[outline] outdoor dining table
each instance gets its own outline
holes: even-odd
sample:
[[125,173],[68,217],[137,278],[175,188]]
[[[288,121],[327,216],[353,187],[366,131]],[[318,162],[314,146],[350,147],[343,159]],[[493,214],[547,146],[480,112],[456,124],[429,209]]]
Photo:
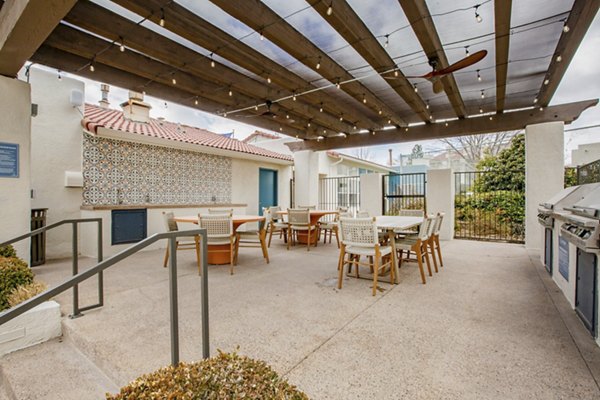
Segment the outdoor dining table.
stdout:
[[[212,245],[208,244],[209,252],[207,256],[209,264],[215,265],[230,264],[230,247],[228,244],[222,245]],[[257,215],[232,215],[233,230],[234,234],[240,226],[246,223],[264,221],[266,217]],[[185,223],[191,223],[198,224],[198,215],[194,216],[188,216],[176,217],[174,218],[176,222]],[[260,235],[265,235],[264,228]],[[209,250],[220,250],[216,252]]]
[[[338,211],[326,210],[310,210],[310,225],[315,226],[322,217],[326,215],[333,215],[338,214]],[[308,240],[308,235],[300,231],[297,238],[299,243],[306,244]],[[282,216],[287,215],[287,211],[278,211],[277,214]],[[313,236],[315,242],[320,238]]]

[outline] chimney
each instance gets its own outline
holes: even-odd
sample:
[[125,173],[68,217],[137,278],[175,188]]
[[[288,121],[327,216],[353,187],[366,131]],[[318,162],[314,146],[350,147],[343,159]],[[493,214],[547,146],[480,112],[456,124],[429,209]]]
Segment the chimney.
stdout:
[[125,118],[135,122],[141,122],[146,123],[150,121],[150,117],[149,114],[151,107],[149,104],[144,102],[144,95],[141,93],[133,91],[129,91],[129,100],[121,104]]
[[389,154],[389,161],[388,161],[390,168],[393,164],[393,160],[392,151],[394,151],[390,148],[389,150],[388,148]]
[[106,84],[101,84],[101,91],[102,97],[99,103],[102,108],[107,108],[109,107],[108,96],[110,88],[110,86]]

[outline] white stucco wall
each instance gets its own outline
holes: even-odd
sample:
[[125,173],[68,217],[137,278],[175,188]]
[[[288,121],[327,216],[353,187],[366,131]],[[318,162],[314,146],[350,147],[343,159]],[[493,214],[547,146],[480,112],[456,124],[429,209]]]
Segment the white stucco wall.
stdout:
[[572,159],[571,161],[571,165],[576,166],[580,166],[600,159],[600,143],[591,143],[589,144],[585,144],[579,145],[577,149],[572,150],[571,155]]
[[525,135],[526,157],[526,206],[525,210],[526,222],[525,231],[526,235],[525,244],[527,249],[543,249],[543,239],[542,230],[537,218],[537,209],[540,203],[551,198],[564,187],[564,122],[551,122],[527,126]]
[[[81,112],[70,104],[70,97],[73,90],[84,92],[84,82],[68,78],[57,79],[56,73],[33,68],[30,69],[30,78],[32,102],[38,105],[38,115],[32,119],[31,136],[31,165],[33,197],[31,203],[32,208],[48,208],[47,220],[48,224],[62,220],[80,217],[80,208],[82,201],[82,188],[65,187],[65,171],[73,171],[81,173],[82,163],[82,139]],[[47,258],[54,258],[71,256],[71,231],[69,225],[47,232]]]
[[453,239],[454,233],[454,192],[455,188],[454,181],[454,175],[452,169],[427,170],[427,185],[426,194],[427,212],[430,214],[437,214],[439,211],[445,213],[440,232],[440,239],[445,240],[449,240]]
[[294,152],[295,177],[295,201],[296,205],[318,205],[319,174],[319,157],[318,153],[308,150],[303,151]]
[[366,211],[373,217],[382,215],[382,187],[383,183],[382,174],[376,173],[364,174],[360,176],[360,211]]
[[[20,80],[0,76],[0,142],[4,142],[19,145],[19,178],[0,177],[0,221],[2,221],[0,232],[0,242],[30,231],[30,217],[31,209],[30,190],[31,186],[30,163],[31,105],[30,94],[30,85]],[[29,239],[14,244],[19,257],[29,261]]]

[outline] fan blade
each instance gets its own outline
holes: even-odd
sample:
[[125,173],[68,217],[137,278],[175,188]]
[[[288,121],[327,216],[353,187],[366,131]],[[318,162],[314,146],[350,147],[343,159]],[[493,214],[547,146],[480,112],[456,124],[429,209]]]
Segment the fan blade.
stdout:
[[428,78],[433,76],[437,76],[446,75],[461,69],[465,68],[474,64],[482,60],[487,54],[487,50],[482,50],[468,56],[449,66],[443,69],[437,71],[433,71],[426,75],[422,76],[422,78]]

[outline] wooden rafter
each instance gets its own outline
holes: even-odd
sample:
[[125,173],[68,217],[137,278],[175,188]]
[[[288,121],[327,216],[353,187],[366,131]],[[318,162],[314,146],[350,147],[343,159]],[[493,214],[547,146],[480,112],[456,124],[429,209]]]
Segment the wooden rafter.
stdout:
[[[98,80],[113,85],[141,92],[145,91],[147,95],[182,104],[189,100],[194,94],[177,87],[156,82],[146,85],[148,80],[144,77],[102,64],[98,61],[95,65],[95,71],[93,72],[86,68],[79,71],[78,75],[89,79]],[[31,58],[31,61],[65,71],[75,70],[87,59],[46,45],[42,45]],[[221,108],[222,104],[198,95],[198,103],[197,108],[209,112],[214,113]],[[268,119],[256,118],[252,120],[252,125],[274,131],[278,131],[280,124]],[[301,138],[305,134],[304,130],[287,127],[284,132],[289,135],[297,135]],[[232,116],[232,118],[241,122],[247,123],[250,121],[240,116]]]
[[343,137],[328,138],[321,140],[308,140],[286,144],[292,151],[311,150],[318,151],[335,149],[379,145],[424,140],[437,139],[469,135],[518,130],[523,129],[528,125],[549,122],[561,121],[569,123],[577,119],[583,111],[598,104],[597,99],[546,107],[541,111],[533,109],[504,113],[495,115],[492,122],[487,116],[460,119],[449,122],[447,126],[441,123],[423,125],[412,127],[407,131],[403,128],[387,130],[378,132],[374,135],[368,134],[360,134]]
[[[354,79],[355,78],[340,65],[267,6],[259,0],[210,0],[216,5],[235,18],[241,21],[256,31],[261,31],[264,36],[305,65],[332,83]],[[385,125],[385,121],[389,118],[397,125],[402,125],[406,123],[399,114],[380,99],[359,81],[352,81],[342,85],[341,88],[358,102],[376,113],[382,111],[381,125]],[[318,63],[321,68],[315,68]],[[367,102],[362,104],[364,98]]]
[[494,7],[495,33],[496,75],[496,111],[500,113],[504,112],[509,54],[510,30],[511,13],[512,5],[512,0],[494,0]]
[[[449,63],[425,0],[398,0],[403,9],[425,53],[429,60],[433,59],[437,59],[437,68],[442,69],[448,67]],[[460,118],[464,118],[467,114],[463,100],[454,77],[451,73],[440,78],[445,92],[453,108],[456,115]]]
[[[135,24],[129,20],[90,2],[79,2],[64,19],[68,22],[110,40],[125,41],[126,46],[172,67],[174,71],[186,72],[208,81],[221,85],[226,92],[230,88],[236,93],[241,93],[256,100],[247,106],[263,102],[267,99],[279,98],[283,95],[277,88],[273,88],[222,64],[218,64],[217,68],[210,68],[211,59],[192,50],[149,29]],[[289,110],[293,110],[307,120],[312,119],[318,122],[330,132],[348,132],[352,131],[352,125],[346,121],[340,122],[338,116],[334,116],[325,112],[320,113],[318,107],[305,103],[300,96],[296,102],[290,99],[280,101],[279,105]]]
[[[350,45],[377,71],[382,71],[389,70],[395,67],[395,62],[390,56],[361,19],[345,0],[333,0],[327,3],[320,0],[308,0],[308,2]],[[386,81],[404,100],[423,121],[429,122],[429,113],[426,108],[426,104],[413,89],[411,83],[400,71],[397,79],[393,81],[388,80]],[[327,15],[327,11],[330,6],[336,11],[330,15]]]
[[[542,83],[538,97],[538,102],[543,106],[547,106],[551,100],[579,46],[595,17],[600,6],[600,1],[596,0],[575,0],[574,4],[565,25],[569,28],[568,32],[563,31],[555,50],[553,58],[545,78],[548,80],[548,84]],[[561,56],[561,62],[557,61],[557,56]]]
[[20,69],[74,5],[77,0],[11,0],[2,5],[0,12],[0,75],[15,77]]
[[[167,21],[165,28],[182,37],[206,49],[263,78],[268,86],[267,78],[270,78],[272,87],[280,87],[290,93],[300,88],[304,91],[317,88],[308,81],[267,57],[260,52],[238,40],[219,28],[175,2],[166,4],[161,0],[113,0],[118,4],[141,16],[145,17],[158,24],[160,19],[160,8],[163,7]],[[314,104],[323,104],[323,108],[331,114],[345,116],[359,128],[368,129],[379,124],[376,120],[369,117],[359,105],[339,105],[337,99],[323,91],[316,91],[302,96],[305,101]]]

